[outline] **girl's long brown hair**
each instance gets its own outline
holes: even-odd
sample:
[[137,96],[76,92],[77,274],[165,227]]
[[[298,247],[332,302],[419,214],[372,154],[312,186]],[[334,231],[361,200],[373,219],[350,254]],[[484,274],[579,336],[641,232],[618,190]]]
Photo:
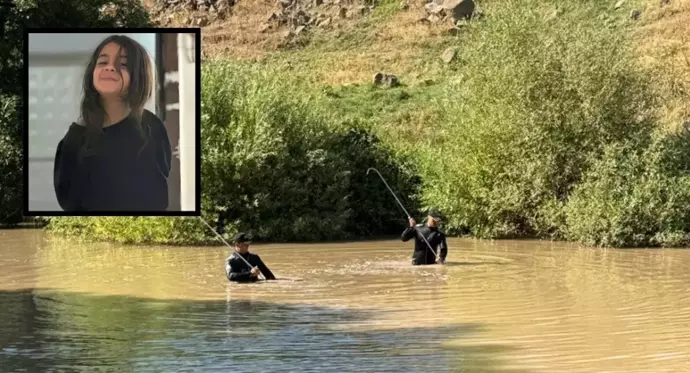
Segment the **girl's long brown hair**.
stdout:
[[[141,136],[142,144],[140,150],[145,147],[148,139],[149,129],[142,126],[142,118],[145,104],[152,95],[154,80],[154,72],[151,60],[145,48],[138,42],[124,35],[113,35],[103,40],[97,47],[92,55],[84,73],[83,86],[83,97],[80,110],[81,123],[85,125],[86,129],[82,146],[82,156],[90,156],[97,153],[103,133],[103,125],[105,121],[106,114],[101,102],[100,95],[94,86],[93,73],[99,56],[103,48],[109,43],[114,42],[126,51],[127,67],[130,74],[130,84],[124,99],[131,110],[130,116],[134,119],[138,130]],[[116,70],[122,78],[120,59],[116,58]]]

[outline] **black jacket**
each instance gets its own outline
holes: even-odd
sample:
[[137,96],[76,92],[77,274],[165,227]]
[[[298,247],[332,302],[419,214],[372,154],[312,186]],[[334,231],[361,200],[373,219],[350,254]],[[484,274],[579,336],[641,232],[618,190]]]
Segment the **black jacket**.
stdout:
[[134,119],[130,116],[117,123],[103,129],[101,143],[96,154],[88,156],[82,156],[81,148],[87,128],[74,123],[69,128],[64,138],[58,143],[54,166],[54,187],[57,199],[63,210],[71,212],[95,211],[100,212],[123,211],[165,211],[168,206],[168,179],[171,169],[172,151],[166,128],[162,121],[149,111],[145,110],[142,117],[142,127],[148,134],[144,148]]
[[415,246],[413,254],[413,265],[430,264],[435,264],[436,257],[422,237],[422,235],[425,237],[435,252],[438,253],[440,248],[440,258],[442,262],[445,262],[448,249],[446,239],[446,235],[436,227],[429,227],[423,224],[417,224],[416,227],[408,227],[402,234],[401,238],[404,243],[415,237]]
[[[258,276],[256,277],[251,276],[251,268],[239,257],[240,253],[234,252],[233,255],[228,258],[226,264],[226,276],[230,281],[241,282],[252,282],[258,280]],[[275,280],[276,278],[266,265],[264,264],[259,255],[252,253],[248,253],[241,256],[254,267],[258,267],[260,271],[267,280]]]

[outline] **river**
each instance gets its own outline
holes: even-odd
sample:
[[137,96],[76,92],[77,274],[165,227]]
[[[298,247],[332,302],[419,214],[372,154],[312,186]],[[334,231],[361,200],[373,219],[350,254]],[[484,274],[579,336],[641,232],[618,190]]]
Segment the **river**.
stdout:
[[47,237],[41,230],[0,230],[0,372],[397,372],[534,373],[580,372],[661,373],[690,372],[690,249],[656,249],[619,250],[583,248],[571,244],[535,241],[484,241],[449,239],[448,265],[416,267],[410,265],[411,244],[397,240],[324,244],[256,244],[250,249],[260,255],[280,281],[252,284],[230,284],[223,275],[223,264],[230,251],[225,247],[125,247],[108,244],[81,244]]

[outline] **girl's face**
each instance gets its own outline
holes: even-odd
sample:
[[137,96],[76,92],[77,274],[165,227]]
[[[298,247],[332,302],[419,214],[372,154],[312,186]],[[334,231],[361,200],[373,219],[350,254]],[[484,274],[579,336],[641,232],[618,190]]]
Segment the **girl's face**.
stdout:
[[106,98],[113,97],[122,98],[127,92],[130,82],[130,75],[127,66],[127,60],[126,51],[118,44],[114,42],[110,42],[103,47],[97,59],[93,74],[94,87],[102,97]]

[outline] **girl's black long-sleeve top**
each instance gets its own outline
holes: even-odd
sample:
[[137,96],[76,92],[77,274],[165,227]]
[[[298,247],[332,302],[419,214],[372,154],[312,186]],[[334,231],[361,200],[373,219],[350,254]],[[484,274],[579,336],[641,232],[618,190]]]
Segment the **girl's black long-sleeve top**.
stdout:
[[148,110],[144,110],[142,117],[142,127],[148,134],[146,144],[142,149],[141,135],[132,116],[128,117],[119,122],[104,128],[99,150],[96,155],[81,157],[80,152],[86,128],[73,122],[67,133],[57,146],[54,168],[54,187],[57,199],[62,209],[69,212],[110,211],[165,211],[168,206],[168,178],[170,174],[172,150],[166,129],[161,120]]

